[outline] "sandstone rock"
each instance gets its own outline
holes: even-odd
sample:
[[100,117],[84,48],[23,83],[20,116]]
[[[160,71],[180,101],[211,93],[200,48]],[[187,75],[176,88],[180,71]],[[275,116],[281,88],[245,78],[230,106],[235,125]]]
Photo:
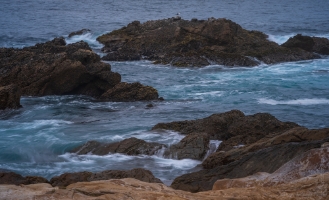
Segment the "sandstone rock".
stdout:
[[292,142],[280,144],[261,149],[254,152],[250,152],[243,156],[239,159],[229,162],[225,165],[217,165],[210,169],[204,169],[197,172],[186,174],[176,178],[173,182],[171,186],[175,189],[183,190],[187,191],[196,192],[210,190],[215,182],[219,179],[230,178],[240,178],[244,177],[249,176],[258,172],[263,172],[272,173],[276,170],[280,168],[281,166],[295,157],[311,149],[318,148],[325,142],[329,141],[328,136],[326,139],[314,141],[296,142]]
[[97,40],[106,46],[102,50],[108,54],[102,59],[119,61],[126,60],[139,60],[143,58],[151,60],[157,63],[170,64],[176,66],[205,66],[211,64],[217,64],[229,66],[254,66],[264,62],[268,64],[282,62],[319,58],[319,56],[301,49],[292,49],[281,46],[273,42],[267,41],[267,35],[258,31],[248,31],[244,29],[239,25],[227,19],[218,19],[212,18],[208,20],[200,20],[194,19],[190,21],[181,19],[172,18],[168,19],[149,21],[141,24],[139,21],[135,21],[120,29],[98,37]]
[[101,99],[109,101],[131,101],[152,100],[157,100],[158,98],[158,94],[157,90],[152,87],[148,86],[145,86],[137,82],[133,83],[129,83],[121,82],[110,89],[104,93],[101,97]]
[[72,150],[71,152],[79,154],[79,155],[84,154],[90,153],[98,155],[105,155],[109,153],[121,153],[129,155],[141,155],[139,154],[148,155],[154,155],[160,150],[165,147],[165,145],[157,143],[150,143],[143,140],[132,137],[119,142],[111,143],[102,143],[95,141],[90,141],[83,145]]
[[209,149],[209,135],[205,133],[195,133],[189,135],[184,138],[178,143],[171,146],[165,151],[164,156],[164,157],[178,159],[183,159],[187,158],[191,159],[202,160],[206,154],[208,149]]
[[42,177],[32,176],[28,176],[24,177],[20,175],[13,172],[0,172],[0,184],[10,184],[19,185],[24,184],[24,185],[40,183],[48,183],[48,180]]
[[69,185],[66,189],[60,189],[57,187],[52,187],[48,184],[37,184],[24,186],[4,185],[0,185],[0,189],[1,199],[12,200],[40,200],[53,199],[98,200],[105,199],[119,200],[126,199],[140,199],[151,200],[155,199],[192,200],[200,200],[198,199],[209,200],[219,199],[228,200],[266,200],[270,199],[277,200],[289,200],[293,199],[312,200],[326,200],[328,196],[329,178],[329,173],[308,177],[285,184],[268,187],[236,188],[232,188],[221,190],[214,190],[205,192],[193,193],[176,190],[159,183],[148,183],[129,178],[87,182],[80,182]]
[[329,55],[329,40],[325,38],[316,37],[304,36],[300,34],[298,34],[295,36],[290,38],[283,44],[282,45],[283,47],[292,48],[299,48],[310,52],[314,52],[325,55]]
[[54,177],[50,180],[50,184],[53,186],[57,186],[61,188],[65,187],[73,183],[82,182],[87,182],[101,180],[116,179],[129,178],[133,178],[137,179],[141,181],[153,183],[163,183],[159,179],[154,177],[152,173],[148,170],[138,168],[126,171],[118,170],[109,170],[95,173],[87,172],[65,173],[59,176]]
[[241,111],[235,110],[227,112],[218,114],[214,114],[210,116],[203,119],[192,120],[182,121],[167,123],[160,123],[154,126],[151,130],[158,129],[167,129],[177,131],[183,134],[189,134],[195,132],[201,132],[206,133],[210,135],[210,139],[217,140],[224,140],[219,147],[218,151],[231,149],[235,146],[239,145],[242,143],[246,145],[255,142],[260,139],[268,135],[278,134],[284,131],[298,126],[297,124],[289,122],[282,122],[278,120],[273,116],[269,114],[263,113],[259,113],[249,116],[245,116]]
[[81,30],[73,32],[71,32],[68,36],[69,38],[77,35],[81,35],[91,32],[91,30],[87,29],[81,29]]
[[0,87],[0,110],[6,109],[7,108],[12,109],[16,109],[22,107],[20,103],[20,96],[21,96],[19,88],[18,89],[17,85],[7,85],[9,86]]

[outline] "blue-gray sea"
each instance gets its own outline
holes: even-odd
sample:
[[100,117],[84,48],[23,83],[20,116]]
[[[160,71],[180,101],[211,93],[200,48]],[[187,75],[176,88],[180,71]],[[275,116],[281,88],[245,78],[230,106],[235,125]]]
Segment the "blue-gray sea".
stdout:
[[[166,101],[158,102],[100,102],[85,96],[66,96],[22,97],[21,102],[24,108],[14,111],[10,110],[0,111],[0,169],[10,170],[23,175],[36,175],[48,178],[67,172],[84,171],[99,171],[113,169],[130,169],[140,167],[151,170],[155,176],[169,184],[175,177],[193,170],[201,161],[186,159],[182,160],[164,159],[161,154],[154,156],[127,156],[119,154],[111,154],[104,156],[88,155],[78,156],[67,151],[90,140],[106,142],[115,142],[131,137],[168,144],[174,144],[184,137],[178,133],[169,131],[151,131],[152,126],[161,122],[202,118],[217,113],[238,109],[249,115],[260,112],[268,112],[283,121],[292,121],[308,128],[318,128],[329,127],[329,58],[325,57],[321,59],[259,66],[251,68],[241,67],[228,68],[217,65],[212,65],[201,68],[176,68],[165,65],[154,65],[148,61],[124,62],[110,62],[113,71],[119,72],[125,82],[138,82],[155,87]],[[0,0],[0,47],[10,47],[21,48],[62,36],[66,38],[67,43],[85,40],[96,52],[100,52],[102,45],[96,42],[96,38],[103,34],[122,27],[135,20],[144,21],[174,17],[178,12],[183,19],[227,18],[239,24],[245,29],[261,31],[269,35],[268,39],[281,44],[290,37],[298,33],[329,38],[329,0],[238,0],[155,0],[151,1],[141,0],[96,0]],[[84,35],[68,38],[68,33],[86,28],[93,31]],[[153,108],[145,108],[148,103],[154,104]],[[212,141],[213,146],[219,145],[219,141]]]

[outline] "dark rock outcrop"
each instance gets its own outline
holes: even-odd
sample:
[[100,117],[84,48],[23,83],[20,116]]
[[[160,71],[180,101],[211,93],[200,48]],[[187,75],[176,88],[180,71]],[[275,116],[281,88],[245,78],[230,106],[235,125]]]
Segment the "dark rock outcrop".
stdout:
[[206,154],[209,148],[209,135],[205,133],[196,133],[188,135],[184,138],[178,143],[171,146],[165,151],[164,156],[165,157],[176,159],[183,159],[187,158],[191,159],[202,160]]
[[6,109],[7,108],[12,109],[16,109],[22,107],[20,103],[20,96],[21,96],[19,88],[17,87],[18,86],[13,84],[11,85],[0,87],[0,110]]
[[163,183],[159,179],[154,177],[151,171],[139,168],[138,168],[126,171],[118,170],[109,170],[95,173],[89,172],[87,172],[65,173],[59,176],[54,177],[50,180],[50,184],[53,186],[57,186],[61,188],[65,187],[73,183],[80,182],[87,182],[100,180],[117,179],[130,178],[134,178],[144,182],[155,183]]
[[301,49],[293,49],[284,47],[268,40],[266,35],[258,31],[249,31],[244,29],[239,25],[227,19],[217,19],[211,18],[207,20],[200,20],[194,19],[190,21],[176,18],[150,21],[141,24],[139,21],[135,21],[120,29],[101,36],[96,39],[104,45],[103,52],[109,53],[101,59],[115,61],[149,59],[157,63],[170,64],[176,66],[205,66],[211,64],[217,64],[229,66],[254,66],[258,65],[262,62],[269,64],[281,62],[302,60],[319,58],[319,56]]
[[329,40],[325,38],[316,37],[304,36],[300,34],[298,34],[295,36],[290,38],[283,44],[282,45],[283,47],[292,48],[298,48],[302,49],[306,51],[313,52],[325,55],[329,55]]
[[148,86],[145,86],[137,82],[133,83],[129,83],[121,82],[110,89],[104,93],[101,97],[101,99],[108,101],[131,101],[152,100],[157,100],[158,98],[158,94],[157,90],[152,87]]
[[311,149],[320,148],[322,143],[329,141],[329,137],[327,139],[319,141],[307,142],[303,142],[297,143],[293,142],[281,144],[262,149],[255,152],[251,152],[247,154],[240,159],[230,163],[226,165],[220,165],[215,167],[211,169],[206,169],[196,172],[183,175],[176,178],[173,182],[171,186],[172,188],[182,190],[194,192],[204,191],[211,190],[213,185],[217,180],[227,178],[239,178],[248,176],[254,174],[258,172],[263,172],[272,173],[284,164],[292,159],[298,155]]
[[91,32],[91,30],[87,29],[81,29],[81,30],[73,32],[71,32],[68,36],[69,38],[77,35],[81,35]]
[[105,155],[109,153],[121,153],[129,155],[138,155],[142,154],[147,155],[153,155],[166,146],[162,144],[156,143],[150,143],[143,140],[132,137],[119,142],[111,143],[102,143],[95,141],[90,141],[83,145],[74,149],[70,152],[75,153],[76,153],[80,155],[90,153],[98,155]]
[[[99,56],[91,50],[87,43],[83,41],[66,45],[64,38],[55,38],[54,40],[30,47],[26,47],[22,49],[4,48],[0,48],[0,86],[6,86],[12,84],[16,84],[21,91],[21,95],[35,96],[52,95],[80,94],[92,96],[98,98],[107,91],[111,89],[121,82],[121,75],[111,71],[111,66],[101,61]],[[129,96],[129,99],[124,99],[127,95],[121,95],[122,99],[115,99],[119,101],[151,100],[156,99],[158,94],[156,90],[149,86],[142,86],[140,83],[139,87],[134,87],[126,88],[125,93],[127,93],[129,89],[133,90],[143,88],[143,94],[133,91],[129,92],[140,94],[135,96]],[[115,88],[121,88],[124,83]],[[120,90],[115,95],[120,96]],[[152,89],[153,96],[149,95]],[[148,88],[148,94],[145,89]]]
[[235,146],[241,145],[241,144],[245,145],[250,144],[268,135],[278,134],[282,132],[298,126],[297,124],[290,122],[282,122],[277,119],[273,116],[269,114],[263,113],[259,113],[249,116],[245,116],[241,111],[235,110],[227,112],[218,114],[214,114],[210,116],[203,119],[181,121],[168,123],[160,123],[154,126],[151,130],[160,129],[167,129],[177,131],[183,134],[198,133],[206,133],[210,135],[210,139],[223,141],[219,147],[218,151],[223,150],[227,150],[231,149]]
[[22,184],[24,185],[40,183],[48,183],[48,180],[42,177],[32,176],[28,176],[24,177],[20,175],[13,172],[1,172],[0,170],[0,184],[11,184],[18,185]]

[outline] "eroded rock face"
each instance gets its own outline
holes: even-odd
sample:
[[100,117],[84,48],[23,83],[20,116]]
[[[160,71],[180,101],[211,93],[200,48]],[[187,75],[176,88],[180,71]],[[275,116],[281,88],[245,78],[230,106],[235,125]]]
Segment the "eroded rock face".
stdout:
[[13,84],[11,85],[0,87],[0,110],[6,109],[7,108],[12,109],[16,109],[22,107],[20,103],[20,98],[21,94],[19,88],[17,87],[18,86]]
[[129,155],[141,155],[139,154],[148,155],[153,155],[163,148],[167,146],[162,144],[157,143],[153,143],[147,142],[143,140],[132,137],[119,142],[111,143],[102,143],[95,141],[90,141],[80,147],[75,148],[70,152],[76,153],[81,155],[84,154],[90,153],[98,155],[105,155],[109,153],[121,153]]
[[200,20],[194,19],[190,21],[181,19],[172,18],[168,19],[149,21],[141,24],[139,21],[135,21],[120,29],[104,35],[100,36],[97,40],[106,46],[102,50],[108,54],[102,59],[115,61],[147,59],[152,60],[156,63],[170,64],[176,66],[205,66],[211,64],[217,64],[229,66],[254,66],[263,62],[268,64],[282,62],[319,58],[319,56],[301,49],[292,49],[281,46],[268,40],[266,34],[256,31],[248,31],[244,29],[239,25],[227,19],[217,19],[211,18],[207,20]]
[[263,113],[259,113],[249,116],[245,116],[241,111],[237,110],[233,110],[228,112],[218,114],[214,114],[210,116],[203,119],[181,121],[168,123],[160,123],[154,126],[151,130],[160,129],[167,129],[177,131],[183,134],[188,134],[196,132],[207,133],[210,137],[210,139],[223,141],[219,147],[218,151],[231,149],[235,146],[243,144],[244,145],[250,144],[268,135],[277,134],[281,133],[283,131],[288,130],[294,127],[298,127],[298,125],[294,123],[290,122],[282,122],[277,119],[273,116],[269,114]]
[[279,168],[284,164],[289,161],[293,158],[302,153],[315,148],[319,148],[323,142],[329,140],[328,138],[326,140],[314,142],[288,143],[277,145],[259,150],[255,152],[251,152],[244,156],[238,160],[231,162],[226,165],[219,165],[210,169],[206,169],[191,173],[180,176],[175,179],[172,184],[171,187],[175,189],[183,190],[193,192],[197,192],[210,190],[215,182],[220,179],[230,178],[240,178],[248,176],[254,174],[258,172],[263,172],[272,173]]
[[157,100],[159,96],[157,90],[152,87],[148,86],[145,86],[137,82],[133,83],[129,83],[121,82],[110,89],[104,93],[101,97],[101,99],[109,101],[131,101],[152,100]]
[[329,55],[329,40],[325,38],[316,37],[304,36],[300,34],[297,34],[297,35],[288,39],[288,41],[281,45],[284,47],[291,48],[299,48],[310,52],[314,52],[325,55]]
[[24,185],[40,183],[48,183],[48,180],[42,177],[32,176],[28,176],[24,177],[20,175],[13,172],[1,172],[0,170],[0,184],[8,184],[19,185],[24,184]]
[[297,156],[293,159],[286,163],[277,170],[271,174],[265,173],[257,173],[253,175],[247,177],[236,179],[223,179],[216,181],[213,186],[213,190],[218,190],[232,188],[238,188],[255,187],[259,186],[264,187],[271,187],[269,186],[284,184],[301,179],[306,177],[318,175],[327,173],[329,170],[329,151],[328,147],[312,149],[302,154]]
[[50,184],[55,187],[56,186],[63,188],[73,183],[82,182],[87,182],[101,180],[117,179],[130,178],[134,178],[141,181],[152,183],[163,183],[159,179],[154,177],[152,173],[148,170],[138,168],[130,170],[126,171],[118,170],[109,170],[96,173],[88,172],[87,172],[65,173],[59,176],[54,177],[50,180]]
[[178,143],[171,146],[165,151],[164,156],[164,157],[176,159],[183,159],[187,158],[191,159],[202,160],[206,154],[209,148],[209,135],[205,133],[196,133],[188,135],[184,138]]

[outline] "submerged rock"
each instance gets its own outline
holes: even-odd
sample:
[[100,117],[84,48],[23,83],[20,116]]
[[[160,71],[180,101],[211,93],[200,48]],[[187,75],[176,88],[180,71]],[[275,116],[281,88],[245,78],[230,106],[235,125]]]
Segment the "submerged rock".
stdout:
[[[30,47],[26,47],[22,49],[4,48],[0,48],[0,86],[6,86],[12,84],[16,84],[21,91],[21,95],[33,96],[56,95],[79,94],[92,96],[98,98],[106,92],[110,90],[107,94],[111,92],[113,88],[120,88],[127,83],[121,83],[121,75],[111,71],[111,65],[101,61],[99,56],[91,50],[87,43],[83,41],[66,45],[64,38],[55,38],[54,40]],[[111,97],[111,93],[103,99],[108,99],[120,101],[151,100],[157,99],[157,90],[149,86],[143,86],[139,83],[139,87],[126,87],[124,91],[117,91],[116,89],[116,95],[121,97],[120,99]],[[126,95],[130,92],[136,94],[135,96]],[[144,91],[146,87],[149,91]],[[137,92],[133,90],[142,90]],[[120,92],[126,93],[121,95]]]
[[219,19],[211,18],[207,20],[199,20],[195,19],[189,20],[171,18],[169,19],[155,20],[142,23],[135,21],[120,29],[98,37],[97,40],[106,46],[102,50],[108,54],[101,59],[115,61],[132,60],[149,59],[156,63],[169,64],[180,67],[193,66],[205,66],[211,64],[216,64],[228,66],[254,66],[258,65],[262,62],[269,64],[281,62],[294,61],[319,58],[319,56],[305,50],[286,48],[268,40],[266,35],[258,31],[249,31],[244,29],[239,25],[227,19]]
[[297,34],[296,36],[289,38],[286,42],[282,44],[283,47],[292,48],[298,48],[302,49],[306,51],[313,52],[325,55],[329,55],[329,41],[327,38],[313,37],[308,36],[304,36],[300,34]]
[[13,84],[11,85],[0,87],[0,110],[7,109],[7,108],[12,109],[16,109],[22,107],[20,103],[20,98],[21,94],[19,88],[17,87],[18,86]]
[[91,32],[91,30],[87,29],[81,29],[81,30],[73,32],[71,32],[68,36],[69,38],[77,35],[81,35]]
[[90,153],[98,155],[105,155],[111,153],[121,153],[129,155],[141,155],[139,154],[148,155],[153,155],[163,148],[167,146],[162,144],[157,143],[153,143],[147,142],[143,140],[132,137],[119,142],[111,143],[102,143],[95,141],[90,141],[83,145],[72,150],[73,151],[70,152],[80,154],[78,155],[86,154]]
[[42,177],[34,176],[28,176],[24,177],[20,175],[13,172],[4,172],[0,171],[0,184],[10,184],[19,185],[24,184],[24,185],[40,183],[48,183],[48,180]]
[[188,135],[184,138],[178,143],[171,146],[165,151],[164,156],[164,157],[176,159],[184,159],[188,158],[191,159],[202,160],[206,154],[209,148],[209,135],[205,133],[196,133]]
[[260,139],[268,135],[281,133],[283,131],[288,130],[294,127],[298,127],[298,125],[294,123],[290,122],[282,122],[277,119],[273,116],[269,114],[265,113],[258,113],[253,115],[245,116],[241,111],[237,110],[233,110],[231,111],[212,115],[203,119],[180,121],[176,122],[164,123],[160,123],[154,126],[151,130],[160,129],[167,129],[177,131],[183,134],[198,133],[207,133],[212,140],[221,140],[223,141],[219,147],[218,151],[231,149],[235,146],[242,144],[246,145],[255,142]]
[[55,187],[56,186],[60,187],[61,188],[65,187],[73,183],[82,182],[87,182],[101,180],[117,179],[130,178],[134,178],[141,181],[145,182],[154,183],[162,183],[160,179],[154,177],[151,171],[139,168],[134,169],[125,171],[119,170],[109,170],[95,173],[89,172],[87,172],[65,173],[59,176],[54,177],[50,180],[50,184]]

